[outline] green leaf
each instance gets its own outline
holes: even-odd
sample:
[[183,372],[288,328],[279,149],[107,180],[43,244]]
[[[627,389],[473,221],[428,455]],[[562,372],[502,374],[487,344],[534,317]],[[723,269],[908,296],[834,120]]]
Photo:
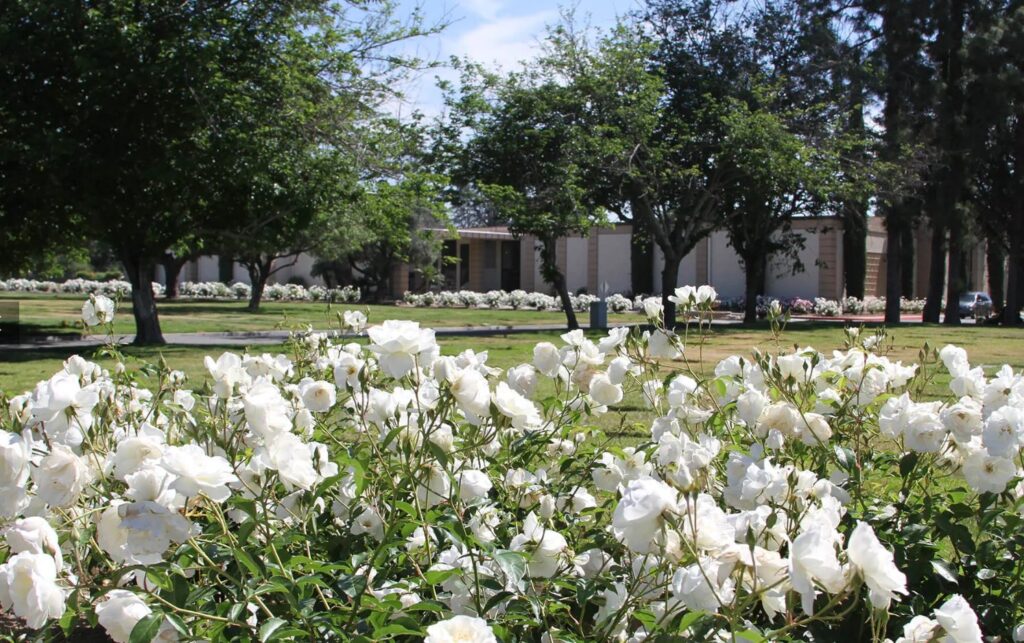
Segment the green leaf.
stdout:
[[916,452],[909,452],[901,458],[899,466],[900,474],[902,478],[906,479],[912,471],[918,462],[919,456]]
[[943,561],[932,560],[931,564],[936,574],[942,578],[954,584],[958,583],[956,575]]
[[69,637],[74,627],[77,617],[77,613],[73,606],[69,602],[68,607],[60,618],[59,625],[66,638]]
[[415,630],[400,624],[396,624],[392,623],[381,628],[375,629],[373,633],[373,638],[377,640],[387,637],[402,636],[408,636],[423,637],[423,630]]
[[494,559],[505,574],[517,585],[518,585],[527,572],[527,560],[525,555],[521,552],[505,550],[499,550],[494,554]]
[[235,549],[234,554],[237,561],[247,569],[255,576],[263,576],[262,570],[258,564],[249,553],[241,549]]
[[133,628],[130,634],[129,643],[149,643],[155,638],[159,631],[163,621],[164,615],[158,612],[154,612],[139,620]]
[[259,640],[263,643],[272,640],[275,632],[288,623],[286,620],[278,617],[274,617],[265,622],[259,629]]
[[173,613],[167,613],[165,616],[172,627],[182,636],[189,637],[189,631],[187,626],[183,620],[177,615]]

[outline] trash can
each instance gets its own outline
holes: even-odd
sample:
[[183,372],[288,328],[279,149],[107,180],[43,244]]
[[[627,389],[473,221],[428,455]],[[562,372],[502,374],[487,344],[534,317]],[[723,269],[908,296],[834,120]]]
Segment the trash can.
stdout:
[[607,303],[604,299],[590,303],[590,322],[589,327],[592,329],[607,329]]

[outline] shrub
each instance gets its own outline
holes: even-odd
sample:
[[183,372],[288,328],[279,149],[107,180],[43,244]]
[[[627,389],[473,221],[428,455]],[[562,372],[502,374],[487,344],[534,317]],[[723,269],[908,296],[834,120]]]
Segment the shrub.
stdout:
[[[306,640],[472,635],[474,640],[638,640],[676,637],[697,640],[981,640],[981,632],[1006,638],[1024,620],[1021,447],[1024,376],[1007,366],[989,377],[955,346],[922,352],[922,365],[906,365],[875,350],[886,343],[851,331],[843,350],[755,353],[698,369],[674,332],[615,329],[595,344],[578,330],[534,348],[532,362],[501,372],[472,350],[443,358],[433,332],[408,321],[388,321],[368,329],[368,345],[337,344],[324,333],[293,337],[288,356],[225,354],[205,361],[208,374],[201,382],[154,365],[156,391],[128,369],[106,370],[75,356],[56,375],[0,408],[0,509],[6,522],[0,580],[2,605],[53,639],[79,622],[97,623],[122,640],[299,638]],[[595,417],[638,404],[646,404],[653,419],[636,441],[613,440],[596,427]],[[949,394],[938,400],[921,399],[940,367],[949,375]]]

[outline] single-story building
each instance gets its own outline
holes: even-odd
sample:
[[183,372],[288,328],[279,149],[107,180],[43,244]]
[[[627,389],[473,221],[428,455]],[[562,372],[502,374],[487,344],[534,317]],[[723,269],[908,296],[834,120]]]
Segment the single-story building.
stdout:
[[[441,289],[478,291],[501,290],[551,291],[541,277],[536,239],[528,235],[517,238],[504,227],[482,227],[457,230],[454,236],[444,229],[437,232],[451,237],[443,241],[443,255],[455,260],[441,262],[439,269],[444,279]],[[806,217],[793,220],[793,230],[804,236],[804,247],[798,252],[804,270],[794,273],[789,262],[770,261],[764,294],[780,298],[797,297],[839,299],[844,297],[842,221],[835,217]],[[604,295],[616,293],[631,294],[630,223],[618,223],[611,227],[594,229],[588,237],[572,236],[558,240],[557,259],[570,291]],[[678,284],[710,284],[726,299],[744,295],[745,272],[724,231],[716,231],[700,242],[680,263]],[[883,218],[868,218],[866,294],[880,296],[885,292],[885,255],[886,233]],[[188,262],[180,273],[180,281],[201,281],[248,282],[248,273],[240,264],[224,261],[214,255]],[[914,291],[907,297],[923,297],[927,292],[931,234],[924,225],[915,232]],[[272,284],[298,280],[308,285],[324,283],[311,274],[314,257],[303,253],[293,264],[283,268],[271,277]],[[986,290],[987,276],[984,248],[980,245],[970,249],[967,262],[968,290]],[[410,287],[417,288],[417,274],[407,265],[397,265],[391,276],[391,297],[400,298]],[[653,255],[653,292],[660,292],[663,255],[655,248]]]

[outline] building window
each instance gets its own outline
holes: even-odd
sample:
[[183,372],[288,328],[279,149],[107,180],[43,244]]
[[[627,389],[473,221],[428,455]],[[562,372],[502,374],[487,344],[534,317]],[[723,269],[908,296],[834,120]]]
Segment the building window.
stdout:
[[463,289],[467,288],[470,280],[470,268],[469,264],[470,248],[469,243],[460,245],[460,252],[459,273],[460,271],[459,287]]

